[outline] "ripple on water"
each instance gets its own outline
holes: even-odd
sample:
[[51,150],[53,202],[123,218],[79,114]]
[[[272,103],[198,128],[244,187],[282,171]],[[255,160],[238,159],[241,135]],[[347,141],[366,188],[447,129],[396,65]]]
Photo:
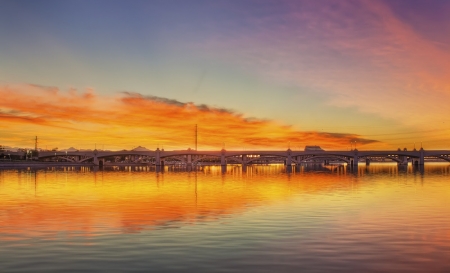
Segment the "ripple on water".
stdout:
[[447,165],[427,166],[423,175],[410,169],[398,171],[394,165],[372,165],[351,173],[317,166],[312,173],[305,168],[287,175],[281,166],[249,166],[246,173],[234,166],[225,175],[211,167],[195,172],[166,172],[109,170],[101,172],[70,170],[0,170],[0,272],[149,272],[178,272],[183,271],[206,272],[300,272],[345,272],[352,271],[377,272],[444,272],[450,270],[450,226],[448,200],[449,187]]

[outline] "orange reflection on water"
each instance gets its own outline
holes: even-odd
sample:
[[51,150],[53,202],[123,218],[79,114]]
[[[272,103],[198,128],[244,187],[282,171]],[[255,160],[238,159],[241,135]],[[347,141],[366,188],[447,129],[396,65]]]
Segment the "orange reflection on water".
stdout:
[[[2,240],[18,240],[26,238],[36,238],[54,239],[60,236],[92,236],[139,232],[143,230],[192,225],[207,221],[220,221],[225,218],[242,215],[251,210],[264,209],[285,202],[293,202],[306,209],[320,213],[328,211],[333,215],[335,224],[345,226],[349,223],[375,223],[386,226],[395,226],[395,219],[402,219],[402,223],[417,225],[418,221],[406,215],[426,214],[433,210],[440,214],[448,212],[446,205],[448,187],[438,190],[423,186],[423,174],[413,170],[411,166],[403,170],[395,165],[374,166],[362,167],[353,172],[342,166],[320,167],[316,169],[302,167],[293,169],[291,174],[286,172],[283,166],[249,166],[245,172],[240,166],[229,166],[226,173],[222,173],[220,167],[206,167],[196,172],[170,172],[158,173],[142,167],[95,172],[88,169],[76,170],[8,170],[0,171],[0,235]],[[447,176],[450,172],[449,166],[427,169]],[[421,198],[424,190],[431,199]],[[434,181],[429,177],[427,183]],[[441,235],[449,233],[442,230]],[[286,205],[286,211],[292,209]],[[422,204],[418,211],[417,204]]]
[[333,190],[339,186],[352,187],[348,183],[343,181],[336,183],[337,177],[326,173],[316,173],[309,175],[304,175],[302,180],[292,179],[292,175],[280,173],[274,176],[273,172],[279,172],[280,167],[267,167],[251,168],[243,174],[240,168],[230,168],[227,174],[223,174],[215,167],[205,168],[203,172],[181,173],[165,172],[167,173],[119,171],[91,172],[67,171],[2,171],[0,183],[0,233],[7,234],[9,239],[15,238],[12,234],[22,238],[43,236],[49,239],[58,236],[73,236],[77,235],[90,236],[112,233],[137,232],[145,229],[170,227],[214,220],[244,212],[251,207],[258,207],[281,201],[301,192],[309,193],[322,190]]
[[[450,245],[449,192],[450,164],[426,165],[424,169],[388,164],[372,164],[353,169],[340,166],[301,166],[290,171],[283,166],[248,166],[246,170],[239,166],[229,166],[225,173],[218,167],[203,167],[199,170],[188,172],[168,166],[163,173],[157,173],[148,167],[118,167],[95,172],[89,169],[46,170],[0,170],[0,241],[14,240],[3,244],[6,253],[11,254],[9,258],[26,249],[39,252],[41,245],[52,248],[56,245],[91,244],[89,251],[104,253],[129,250],[130,255],[143,248],[153,256],[160,252],[173,254],[173,248],[187,254],[195,247],[206,249],[199,255],[210,261],[209,251],[219,251],[221,256],[229,253],[230,247],[247,260],[245,253],[250,248],[259,262],[261,252],[267,257],[281,255],[295,266],[303,256],[302,263],[311,260],[313,266],[322,263],[334,265],[336,259],[352,261],[348,268],[353,268],[355,261],[363,267],[368,266],[376,271],[410,271],[416,268],[439,272],[448,267],[448,250]],[[198,257],[198,252],[191,257]]]

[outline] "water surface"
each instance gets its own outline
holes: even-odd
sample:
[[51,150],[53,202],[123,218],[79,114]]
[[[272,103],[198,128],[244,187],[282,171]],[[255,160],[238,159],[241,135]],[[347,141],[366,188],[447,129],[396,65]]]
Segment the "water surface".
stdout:
[[218,166],[202,167],[194,171],[166,167],[162,173],[147,167],[111,167],[101,170],[84,167],[0,170],[0,272],[183,272],[319,272],[359,270],[367,272],[450,272],[450,166],[446,164],[427,164],[423,170],[389,164],[373,164],[353,170],[340,166],[305,165],[290,170],[281,165],[249,166],[244,170],[239,166],[229,166],[225,172]]

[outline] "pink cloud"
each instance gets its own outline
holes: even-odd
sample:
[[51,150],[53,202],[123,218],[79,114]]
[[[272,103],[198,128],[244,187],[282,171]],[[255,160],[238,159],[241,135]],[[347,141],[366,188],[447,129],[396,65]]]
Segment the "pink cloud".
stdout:
[[450,114],[447,104],[450,99],[450,51],[423,37],[411,26],[397,17],[387,5],[380,1],[284,1],[279,5],[284,5],[284,13],[268,14],[264,17],[257,17],[247,14],[248,18],[245,22],[249,25],[238,30],[230,36],[217,35],[197,45],[202,50],[209,52],[210,56],[257,73],[262,79],[278,84],[295,86],[314,92],[321,92],[325,94],[330,105],[337,107],[356,107],[362,112],[372,113],[388,119],[394,119],[408,126],[420,128],[437,126],[435,121],[436,117],[444,117]]

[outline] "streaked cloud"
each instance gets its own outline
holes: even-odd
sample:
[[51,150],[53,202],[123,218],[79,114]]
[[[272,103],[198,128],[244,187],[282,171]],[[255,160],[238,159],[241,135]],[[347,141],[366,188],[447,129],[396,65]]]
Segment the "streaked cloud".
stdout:
[[[0,122],[8,124],[8,135],[13,136],[21,136],[28,139],[28,143],[23,139],[21,145],[29,145],[33,136],[38,135],[43,145],[64,147],[68,146],[89,147],[96,143],[106,145],[110,149],[121,149],[139,145],[154,149],[158,145],[170,149],[194,147],[194,126],[198,125],[199,149],[221,149],[224,144],[227,149],[255,149],[270,148],[285,149],[290,145],[294,148],[302,148],[306,145],[320,145],[329,149],[347,149],[351,141],[357,141],[360,145],[377,143],[376,140],[367,139],[351,133],[347,134],[327,132],[311,132],[299,131],[271,120],[247,117],[232,110],[202,104],[198,105],[192,102],[185,102],[153,96],[144,96],[138,93],[124,92],[111,96],[99,96],[91,88],[81,92],[74,89],[62,91],[58,88],[30,85],[0,86],[0,95],[3,99],[0,103]],[[16,146],[20,143],[3,143]]]
[[[10,104],[14,98],[30,105],[13,104],[22,110],[12,109],[2,105],[2,139],[23,139],[36,132],[38,126],[47,126],[46,132],[52,140],[64,131],[72,130],[69,141],[80,141],[77,130],[91,133],[92,138],[81,137],[93,144],[104,139],[120,139],[125,147],[133,144],[124,141],[131,134],[144,137],[139,140],[151,146],[171,144],[176,135],[185,147],[192,145],[194,123],[200,125],[200,137],[212,145],[238,147],[266,143],[285,146],[286,136],[270,125],[290,124],[283,132],[292,132],[291,142],[309,143],[316,139],[335,139],[337,135],[323,135],[327,132],[343,133],[342,141],[329,147],[344,144],[349,132],[355,133],[354,138],[379,139],[390,148],[406,147],[412,148],[415,142],[425,142],[427,148],[448,148],[450,84],[450,70],[449,23],[450,1],[331,0],[315,1],[281,0],[246,1],[192,1],[174,4],[166,2],[126,4],[129,13],[123,14],[124,3],[118,3],[106,11],[102,5],[65,2],[57,7],[27,3],[3,5],[0,29],[4,44],[0,53],[0,82],[4,91],[13,84],[28,82],[40,84],[27,86],[28,98],[24,97],[25,91],[18,96],[12,92],[7,96]],[[246,134],[243,128],[271,128],[262,134],[249,132],[245,141],[232,134]],[[227,131],[219,126],[209,131],[201,122],[222,122]],[[152,118],[137,107],[153,107],[158,116]],[[24,124],[20,129],[11,130],[11,124]],[[77,87],[63,92],[58,88],[67,86]],[[82,90],[85,86],[94,86],[96,91]],[[142,126],[139,121],[144,119],[149,127]],[[164,122],[173,122],[172,130]],[[213,135],[227,136],[222,140]],[[24,126],[32,121],[36,125]],[[103,130],[103,135],[93,133]],[[165,113],[161,109],[173,109]]]
[[212,57],[258,75],[264,80],[273,83],[290,86],[316,93],[323,93],[329,105],[335,107],[355,107],[361,112],[375,114],[386,119],[393,119],[413,128],[428,129],[440,126],[439,122],[450,114],[450,108],[445,106],[450,99],[450,53],[449,49],[428,39],[408,22],[399,17],[385,1],[282,1],[278,4],[257,6],[254,10],[241,11],[241,20],[234,24],[242,26],[233,34],[217,31],[215,36],[207,37],[196,45]]

